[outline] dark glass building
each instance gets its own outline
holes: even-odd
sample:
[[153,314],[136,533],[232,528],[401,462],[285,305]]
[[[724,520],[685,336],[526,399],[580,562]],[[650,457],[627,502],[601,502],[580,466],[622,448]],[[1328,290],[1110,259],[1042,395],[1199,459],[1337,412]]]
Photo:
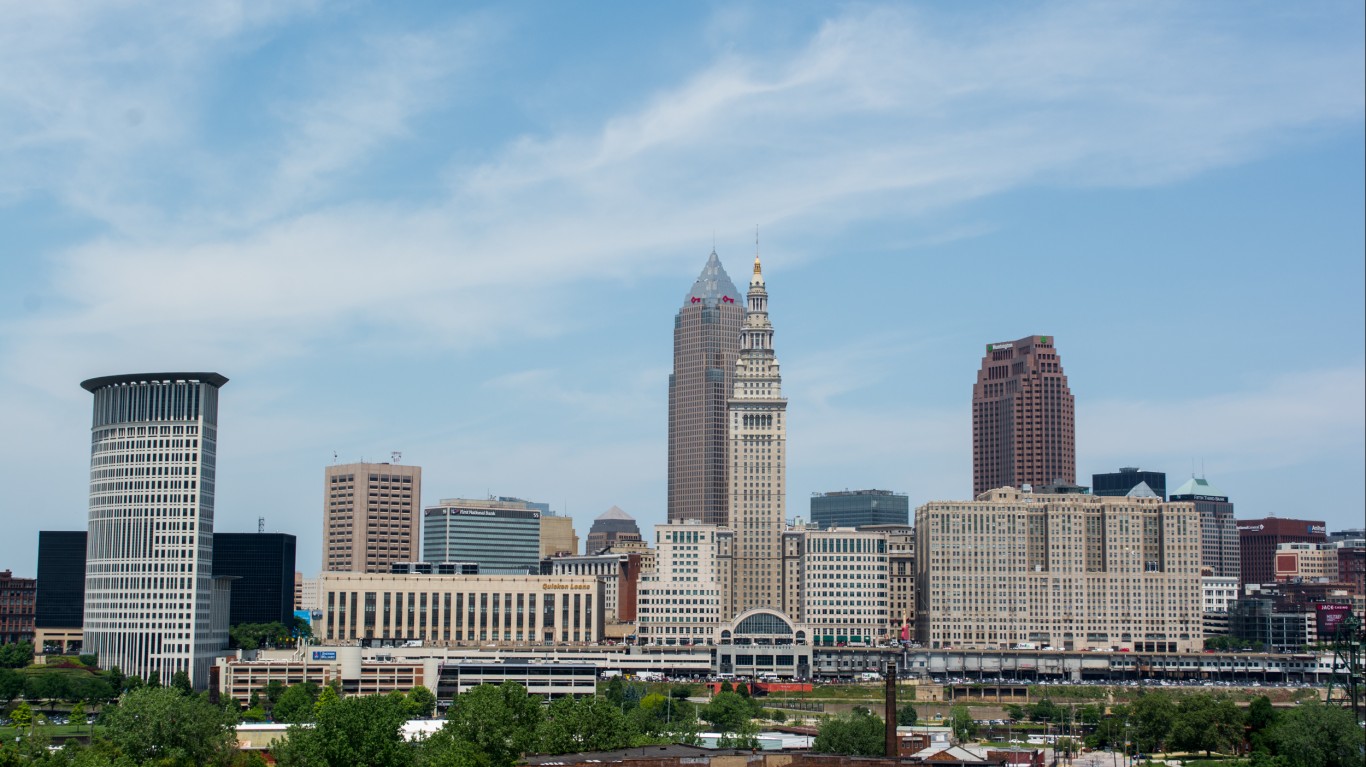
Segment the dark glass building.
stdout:
[[[274,622],[292,624],[296,540],[294,535],[266,533],[214,533],[213,574],[236,576],[231,586],[230,624]],[[39,531],[37,610],[35,624],[37,628],[82,628],[83,622],[87,531]]]
[[907,496],[884,490],[848,490],[814,494],[810,500],[810,521],[823,529],[838,527],[858,527],[870,525],[899,525],[904,526],[909,524],[909,504]]
[[294,581],[296,550],[296,536],[279,533],[214,533],[213,573],[215,577],[228,576],[237,578],[231,583],[230,624],[279,622],[289,626],[293,623]]
[[1165,472],[1143,471],[1136,467],[1122,467],[1119,471],[1092,475],[1092,494],[1097,496],[1124,497],[1141,483],[1146,483],[1151,491],[1164,501],[1168,500],[1166,488],[1166,476]]
[[82,627],[85,586],[87,531],[39,531],[35,628],[49,628],[72,629]]

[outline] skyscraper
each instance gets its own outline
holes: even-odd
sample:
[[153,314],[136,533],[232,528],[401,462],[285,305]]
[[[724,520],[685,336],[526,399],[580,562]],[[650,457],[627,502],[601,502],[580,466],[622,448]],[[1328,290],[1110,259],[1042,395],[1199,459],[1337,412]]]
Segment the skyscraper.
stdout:
[[154,676],[167,684],[175,672],[186,672],[197,689],[205,688],[213,655],[226,645],[226,620],[218,624],[215,598],[226,601],[222,584],[215,585],[212,569],[218,392],[228,379],[214,372],[119,375],[88,379],[80,385],[94,394],[84,617],[84,652],[98,654],[103,665],[118,665],[127,675]]
[[735,532],[735,576],[731,608],[725,619],[757,606],[782,610],[782,562],[781,537],[785,518],[786,400],[782,395],[780,370],[773,348],[773,328],[768,315],[766,286],[757,254],[747,297],[740,352],[734,375],[734,392],[729,401],[729,444],[730,526]]
[[420,518],[421,467],[382,463],[356,463],[328,466],[325,472],[323,550],[322,569],[329,572],[389,573],[391,563],[418,561]]
[[671,522],[689,520],[722,526],[729,525],[727,506],[729,495],[726,483],[727,419],[727,399],[731,396],[735,363],[739,350],[744,309],[736,289],[713,251],[675,318],[674,339],[674,367],[669,379],[669,437],[667,519]]
[[426,508],[423,513],[423,561],[435,565],[451,562],[476,563],[480,574],[538,573],[540,563],[541,511],[520,500],[457,499],[441,499],[439,505]]
[[1210,569],[1212,576],[1239,578],[1241,570],[1241,549],[1237,522],[1234,517],[1234,507],[1227,497],[1208,483],[1204,477],[1193,477],[1172,493],[1171,500],[1193,503],[1200,518],[1202,532],[1201,545],[1201,565]]
[[1050,336],[1030,336],[1011,342],[988,344],[973,391],[973,477],[974,497],[988,490],[1007,486],[1019,488],[1024,484],[1043,485],[1059,480],[1075,484],[1075,449],[1074,400]]

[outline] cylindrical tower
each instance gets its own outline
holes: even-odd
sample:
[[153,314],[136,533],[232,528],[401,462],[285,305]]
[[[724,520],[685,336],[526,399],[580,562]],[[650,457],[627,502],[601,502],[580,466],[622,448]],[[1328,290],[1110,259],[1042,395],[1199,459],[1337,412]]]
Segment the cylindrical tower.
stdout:
[[216,373],[155,373],[107,376],[85,380],[81,386],[94,394],[84,617],[84,651],[98,654],[102,666],[118,665],[126,675],[155,676],[166,684],[176,671],[187,672],[196,689],[205,687],[213,655],[227,643],[225,633],[212,627],[212,559],[218,390],[228,379]]

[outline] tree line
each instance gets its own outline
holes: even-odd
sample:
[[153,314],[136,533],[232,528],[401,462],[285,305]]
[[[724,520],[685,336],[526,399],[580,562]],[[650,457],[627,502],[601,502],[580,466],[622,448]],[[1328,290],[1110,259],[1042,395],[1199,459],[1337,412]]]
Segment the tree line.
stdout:
[[674,742],[697,743],[703,722],[722,733],[722,746],[756,746],[754,717],[781,715],[764,709],[745,692],[722,690],[701,706],[688,700],[698,689],[684,683],[653,694],[640,684],[614,678],[599,695],[546,702],[517,683],[478,686],[456,697],[439,730],[427,737],[407,741],[401,729],[410,718],[432,714],[436,696],[424,688],[382,695],[342,697],[334,686],[267,685],[244,704],[227,698],[218,706],[180,679],[168,687],[144,684],[124,690],[117,703],[107,707],[88,746],[73,741],[54,751],[34,716],[19,716],[19,742],[0,744],[0,766],[77,767],[254,767],[264,763],[259,754],[237,750],[234,729],[243,718],[256,718],[253,709],[292,726],[270,751],[282,767],[510,767],[525,753],[555,754]]

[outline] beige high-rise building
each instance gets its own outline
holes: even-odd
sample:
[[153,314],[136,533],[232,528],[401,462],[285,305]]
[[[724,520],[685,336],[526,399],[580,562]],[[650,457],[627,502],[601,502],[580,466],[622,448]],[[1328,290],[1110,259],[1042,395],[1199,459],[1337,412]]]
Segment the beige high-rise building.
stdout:
[[656,559],[654,572],[642,573],[638,589],[637,631],[641,640],[650,644],[704,644],[712,640],[719,625],[727,619],[723,614],[732,585],[734,534],[730,530],[692,520],[655,526]]
[[1193,503],[1163,501],[1157,497],[1110,497],[1034,494],[1007,487],[984,492],[976,501],[933,502],[920,507],[915,514],[917,636],[931,648],[991,649],[1013,647],[1022,643],[1065,650],[1124,649],[1145,652],[1187,652],[1202,648],[1201,521]]
[[540,554],[542,558],[566,555],[572,555],[578,552],[579,539],[574,529],[572,517],[552,515],[543,513],[540,517]]
[[741,350],[736,363],[733,394],[728,402],[729,440],[728,473],[730,526],[735,532],[735,583],[726,620],[750,608],[783,609],[782,551],[780,541],[785,521],[786,401],[782,394],[780,369],[773,348],[773,328],[768,315],[766,283],[756,254],[741,336]]
[[782,610],[790,619],[809,628],[811,641],[815,645],[878,644],[891,638],[887,532],[848,528],[813,529],[806,528],[783,531],[783,595]]
[[418,561],[421,514],[421,467],[382,463],[355,463],[328,466],[325,471],[323,549],[322,571],[329,572],[389,573],[391,563]]

